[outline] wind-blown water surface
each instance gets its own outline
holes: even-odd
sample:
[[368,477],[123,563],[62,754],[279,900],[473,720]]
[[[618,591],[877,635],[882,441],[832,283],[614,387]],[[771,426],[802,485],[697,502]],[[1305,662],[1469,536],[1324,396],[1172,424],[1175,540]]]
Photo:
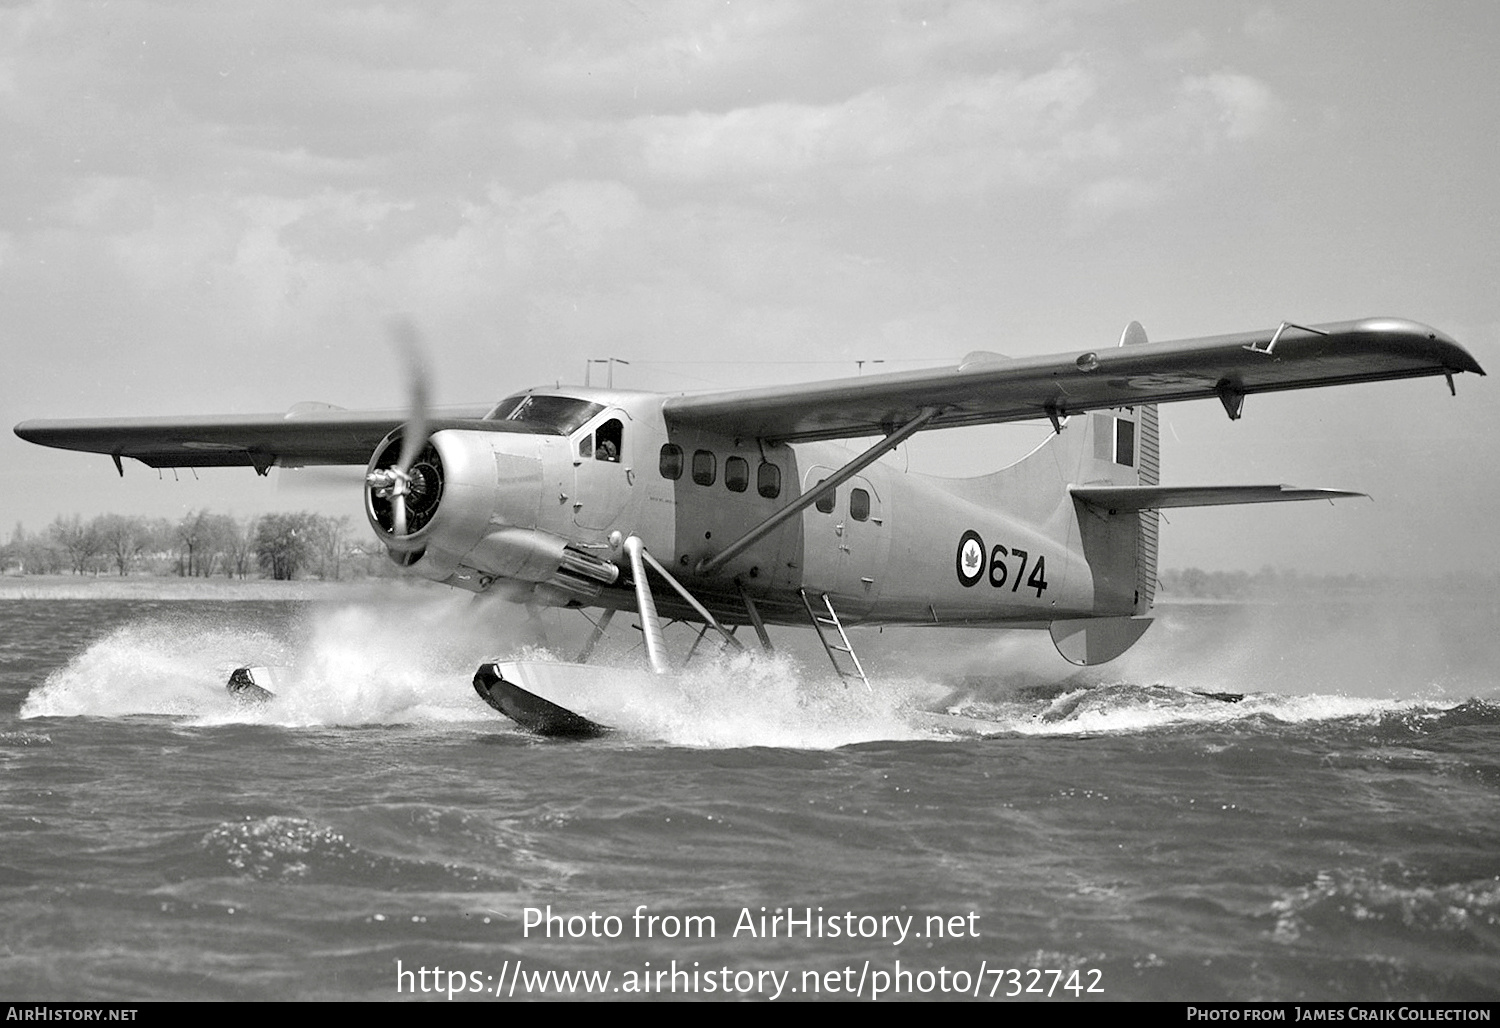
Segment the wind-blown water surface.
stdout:
[[[1170,607],[1139,647],[1116,665],[1075,675],[1038,635],[867,633],[856,639],[877,671],[872,693],[835,684],[790,633],[787,656],[709,660],[665,685],[629,667],[600,669],[600,686],[640,697],[610,738],[578,744],[523,735],[475,697],[468,681],[480,659],[545,641],[534,625],[450,595],[389,602],[0,600],[0,994],[24,999],[335,998],[557,994],[802,997],[809,995],[1002,995],[1030,986],[1081,999],[1497,999],[1500,989],[1500,713],[1493,603],[1454,603],[1419,617],[1370,604]],[[222,685],[239,662],[296,665],[283,694],[261,706],[236,703]],[[608,659],[628,662],[629,629]],[[1236,704],[1200,692],[1246,693]]]

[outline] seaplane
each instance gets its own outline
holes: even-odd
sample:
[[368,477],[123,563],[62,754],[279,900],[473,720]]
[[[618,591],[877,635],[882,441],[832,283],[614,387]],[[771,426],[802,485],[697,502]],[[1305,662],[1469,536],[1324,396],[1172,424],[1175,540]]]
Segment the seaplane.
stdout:
[[[1253,394],[1442,375],[1453,394],[1456,374],[1485,372],[1462,346],[1435,328],[1395,317],[1366,319],[1152,343],[1133,321],[1117,344],[1022,359],[975,351],[951,366],[761,388],[669,394],[590,387],[535,387],[477,406],[431,408],[418,361],[408,410],[358,411],[301,403],[285,414],[27,421],[14,432],[40,445],[109,455],[120,475],[127,456],[156,469],[247,465],[263,476],[273,467],[364,465],[364,512],[392,559],[412,575],[523,604],[590,611],[594,628],[576,661],[498,659],[480,664],[472,684],[483,700],[533,733],[588,736],[609,730],[608,676],[588,661],[611,620],[621,610],[637,616],[650,671],[672,675],[663,622],[685,622],[737,649],[745,625],[770,650],[767,625],[811,627],[840,678],[869,687],[869,678],[849,638],[850,626],[951,626],[1047,630],[1061,658],[1081,666],[1111,661],[1138,641],[1153,620],[1160,511],[1167,508],[1333,499],[1362,493],[1281,485],[1161,485],[1158,404],[1216,400],[1232,422]],[[920,431],[1046,419],[1048,439],[1013,465],[963,479],[931,477],[882,458]],[[270,694],[272,684],[247,667],[236,672],[230,690]],[[397,328],[410,350],[412,328]]]

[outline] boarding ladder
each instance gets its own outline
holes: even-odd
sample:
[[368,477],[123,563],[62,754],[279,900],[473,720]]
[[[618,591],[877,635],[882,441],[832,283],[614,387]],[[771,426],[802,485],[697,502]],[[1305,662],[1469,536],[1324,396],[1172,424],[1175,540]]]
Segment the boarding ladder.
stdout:
[[860,680],[868,690],[870,685],[867,677],[827,593],[821,593],[817,596],[822,609],[817,608],[805,589],[798,589],[799,595],[822,644],[837,674],[846,682]]

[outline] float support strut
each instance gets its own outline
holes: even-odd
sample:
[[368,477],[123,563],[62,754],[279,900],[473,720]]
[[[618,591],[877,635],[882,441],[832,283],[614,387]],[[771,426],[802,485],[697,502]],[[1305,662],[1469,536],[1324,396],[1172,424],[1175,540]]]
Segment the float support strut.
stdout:
[[594,626],[589,638],[576,659],[575,663],[586,663],[607,629],[616,611],[612,608],[605,610],[601,618]]
[[652,671],[658,674],[666,674],[668,670],[661,624],[647,580],[643,557],[645,553],[643,542],[637,536],[629,536],[624,543],[624,549],[631,564],[634,586],[648,661]]

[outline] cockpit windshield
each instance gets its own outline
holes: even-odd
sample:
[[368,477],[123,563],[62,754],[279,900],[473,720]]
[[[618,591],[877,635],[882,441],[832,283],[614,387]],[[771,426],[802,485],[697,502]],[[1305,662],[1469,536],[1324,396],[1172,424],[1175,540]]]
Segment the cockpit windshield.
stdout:
[[604,408],[601,404],[565,396],[523,394],[503,399],[484,419],[499,422],[520,431],[542,434],[569,435]]

